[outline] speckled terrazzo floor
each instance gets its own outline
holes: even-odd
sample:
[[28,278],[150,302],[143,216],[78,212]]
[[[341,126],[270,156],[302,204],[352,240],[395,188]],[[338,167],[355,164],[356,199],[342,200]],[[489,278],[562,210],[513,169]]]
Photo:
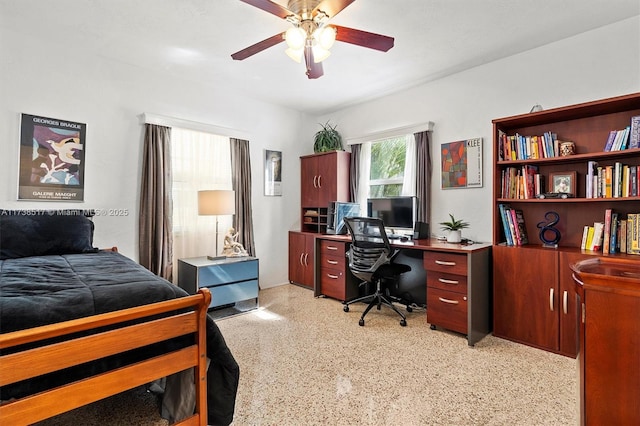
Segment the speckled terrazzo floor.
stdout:
[[238,393],[234,425],[573,425],[578,424],[578,404],[577,361],[493,337],[487,336],[473,347],[468,346],[462,335],[428,328],[424,311],[408,314],[406,327],[401,327],[395,313],[387,309],[368,313],[364,328],[357,324],[365,305],[353,306],[349,313],[343,312],[341,303],[332,299],[313,298],[311,291],[291,284],[261,291],[259,310],[231,318],[219,320],[218,324],[241,368],[241,380]]
[[[332,299],[314,298],[311,291],[291,284],[260,291],[260,309],[216,321],[242,370],[237,398],[234,426],[251,425],[578,425],[578,404],[577,361],[490,336],[485,337],[471,349],[462,335],[439,330],[430,330],[424,310],[407,314],[407,327],[401,327],[395,314],[385,309],[367,314],[365,328],[357,324],[365,305],[353,306],[348,314],[343,312],[341,303]],[[166,425],[154,412],[145,411],[154,403],[147,395],[145,408],[131,402],[139,394],[120,401],[123,409],[109,408],[130,421],[126,424],[105,415],[106,411],[94,407],[90,410],[98,413],[97,420],[90,414],[80,412],[50,425],[94,424],[103,426],[119,424]],[[130,409],[135,410],[132,416],[124,416]]]

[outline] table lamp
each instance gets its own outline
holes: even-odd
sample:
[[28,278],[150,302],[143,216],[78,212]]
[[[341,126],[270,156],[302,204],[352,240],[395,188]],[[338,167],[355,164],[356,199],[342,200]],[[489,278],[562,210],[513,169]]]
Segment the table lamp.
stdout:
[[198,192],[198,215],[216,215],[216,250],[214,256],[207,256],[208,259],[213,260],[224,258],[226,256],[218,256],[218,241],[219,237],[218,222],[218,217],[221,215],[231,215],[235,214],[235,192],[232,190],[203,190]]

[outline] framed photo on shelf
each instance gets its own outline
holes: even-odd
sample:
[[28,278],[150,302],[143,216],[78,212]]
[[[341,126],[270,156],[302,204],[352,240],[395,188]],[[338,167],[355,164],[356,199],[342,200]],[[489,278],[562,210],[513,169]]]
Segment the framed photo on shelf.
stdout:
[[556,193],[568,193],[576,195],[576,171],[567,171],[565,172],[553,172],[549,173],[549,192]]

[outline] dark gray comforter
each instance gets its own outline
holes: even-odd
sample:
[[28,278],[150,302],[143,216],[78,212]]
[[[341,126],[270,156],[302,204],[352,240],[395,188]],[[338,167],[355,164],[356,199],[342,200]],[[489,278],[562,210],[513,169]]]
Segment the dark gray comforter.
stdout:
[[[4,333],[107,312],[180,297],[187,295],[184,290],[156,276],[133,261],[115,252],[93,253],[26,257],[14,259],[0,260],[0,332]],[[211,361],[208,371],[208,402],[209,424],[228,424],[232,421],[239,375],[239,368],[214,321],[208,318],[207,325],[207,353]],[[21,383],[0,389],[0,400],[22,396],[62,382],[70,377],[75,377],[82,374],[81,370],[75,368],[61,377],[51,376],[40,382]],[[116,358],[109,360],[110,367],[135,360],[136,354],[132,353],[129,359]],[[93,370],[107,367],[100,363],[93,366],[83,366]],[[145,350],[162,350],[158,347]]]

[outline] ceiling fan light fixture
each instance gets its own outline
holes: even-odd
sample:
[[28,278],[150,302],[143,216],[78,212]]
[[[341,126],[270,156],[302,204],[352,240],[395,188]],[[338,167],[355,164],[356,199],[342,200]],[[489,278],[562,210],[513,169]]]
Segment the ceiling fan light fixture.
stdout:
[[303,49],[305,45],[305,42],[307,37],[305,32],[302,28],[298,27],[290,27],[285,33],[285,39],[287,44],[289,48],[296,50]]
[[319,28],[315,31],[313,35],[315,39],[317,44],[324,49],[328,50],[332,47],[335,42],[336,38],[336,28],[329,26],[324,26]]
[[295,49],[289,48],[285,50],[285,53],[293,60],[298,63],[301,63],[304,51],[304,49]]
[[321,62],[330,56],[331,52],[328,50],[316,44],[312,48],[314,61],[315,63],[319,63]]

